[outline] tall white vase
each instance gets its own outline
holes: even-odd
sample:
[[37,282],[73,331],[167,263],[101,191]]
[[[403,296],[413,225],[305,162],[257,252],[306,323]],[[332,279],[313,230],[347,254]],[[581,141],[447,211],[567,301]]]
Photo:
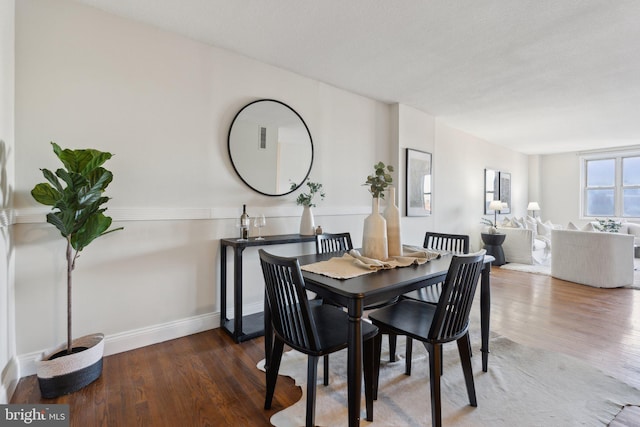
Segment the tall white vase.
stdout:
[[364,256],[380,260],[386,260],[388,257],[387,234],[387,228],[386,221],[379,212],[379,198],[372,198],[372,213],[364,219],[362,251]]
[[388,204],[384,212],[384,216],[387,226],[387,231],[388,253],[389,257],[398,256],[402,255],[401,233],[400,218],[400,212],[396,204],[395,197],[395,188],[391,185],[389,188],[389,197]]
[[315,235],[315,226],[313,213],[311,207],[305,205],[304,207],[301,219],[300,228],[300,235]]

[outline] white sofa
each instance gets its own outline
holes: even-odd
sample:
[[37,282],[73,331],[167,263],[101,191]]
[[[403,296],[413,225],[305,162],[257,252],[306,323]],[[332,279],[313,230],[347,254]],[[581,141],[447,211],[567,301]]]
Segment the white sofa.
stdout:
[[567,230],[552,230],[551,265],[551,275],[556,278],[595,287],[610,288],[632,285],[634,281],[634,235],[625,233],[615,233]]
[[497,227],[497,232],[506,234],[505,240],[502,246],[504,253],[506,262],[511,263],[529,264],[530,265],[543,263],[549,254],[548,242],[546,242],[530,229],[507,227]]

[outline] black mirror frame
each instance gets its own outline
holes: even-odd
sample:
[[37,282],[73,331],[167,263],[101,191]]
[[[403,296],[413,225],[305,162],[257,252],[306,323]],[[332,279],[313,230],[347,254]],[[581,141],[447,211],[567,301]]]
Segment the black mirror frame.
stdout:
[[[229,128],[227,139],[227,146],[229,158],[236,174],[242,181],[247,186],[258,193],[266,196],[275,197],[283,196],[291,193],[297,190],[308,178],[312,168],[314,159],[314,148],[312,136],[306,123],[299,113],[291,107],[283,102],[273,99],[258,99],[247,104],[238,111],[234,117]],[[303,179],[298,183],[296,183],[296,187],[284,193],[274,194],[265,193],[255,188],[249,183],[244,178],[239,172],[233,160],[231,153],[231,143],[230,138],[234,123],[240,114],[247,108],[254,104],[261,102],[274,102],[282,105],[294,113],[299,119],[304,126],[309,137],[309,141],[311,149],[311,158],[309,167]]]

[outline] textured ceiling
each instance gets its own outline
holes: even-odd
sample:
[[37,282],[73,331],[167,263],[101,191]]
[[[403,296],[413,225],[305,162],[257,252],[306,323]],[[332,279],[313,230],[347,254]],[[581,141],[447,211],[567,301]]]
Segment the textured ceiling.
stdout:
[[360,0],[76,0],[104,10],[163,28],[384,102],[404,104],[429,113],[442,122],[488,141],[530,154],[640,145],[640,0],[404,0],[400,1]]

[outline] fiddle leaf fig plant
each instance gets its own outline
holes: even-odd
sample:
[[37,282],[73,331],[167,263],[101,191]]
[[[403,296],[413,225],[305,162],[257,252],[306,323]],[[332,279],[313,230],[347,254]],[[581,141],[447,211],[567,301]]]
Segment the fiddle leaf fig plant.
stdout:
[[53,151],[65,167],[53,172],[47,169],[40,169],[48,182],[37,184],[30,193],[36,201],[44,205],[52,206],[52,211],[46,215],[47,222],[56,227],[67,242],[66,250],[67,270],[67,354],[72,353],[72,332],[71,311],[72,272],[80,252],[98,237],[123,228],[110,229],[113,219],[103,214],[106,210],[105,203],[110,199],[102,194],[113,179],[113,174],[101,166],[112,157],[111,153],[90,149],[72,150],[62,148],[52,141]]

